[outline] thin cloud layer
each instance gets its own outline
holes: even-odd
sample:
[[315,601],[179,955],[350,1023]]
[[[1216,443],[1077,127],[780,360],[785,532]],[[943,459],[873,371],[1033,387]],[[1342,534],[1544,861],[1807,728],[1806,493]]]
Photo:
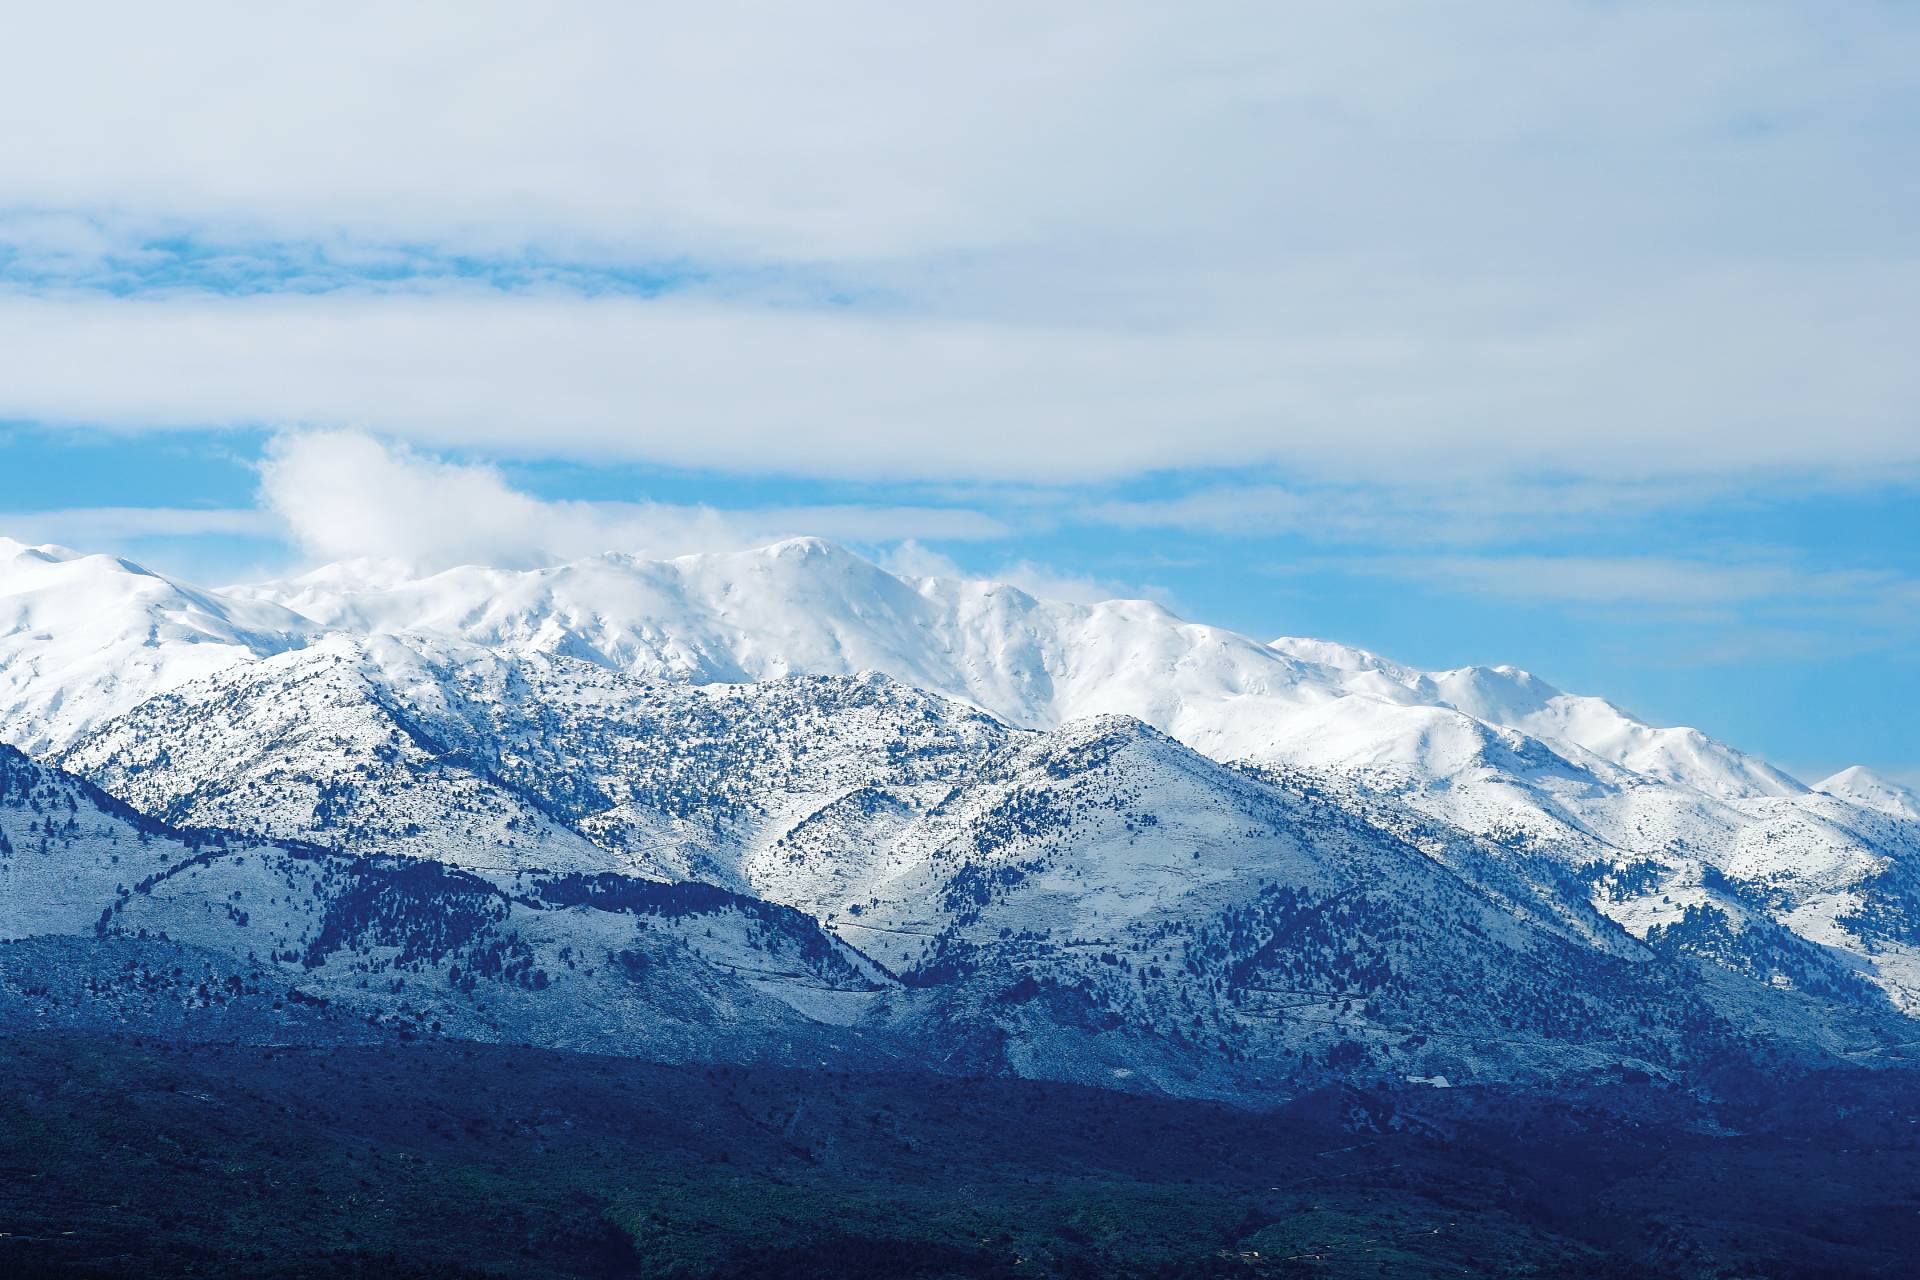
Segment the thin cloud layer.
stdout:
[[0,526],[7,535],[23,541],[67,544],[83,548],[141,538],[274,537],[281,531],[270,513],[251,508],[72,507],[48,510],[0,512]]
[[1794,624],[1801,628],[1797,643],[1832,651],[1837,641],[1859,648],[1881,647],[1896,639],[1920,635],[1920,579],[1899,570],[1813,568],[1778,559],[1693,557],[1658,555],[1442,555],[1354,557],[1338,562],[1348,571],[1386,576],[1534,608],[1568,607],[1617,614],[1624,609],[1648,618],[1721,624],[1742,635],[1738,643],[1749,644],[1751,635]]
[[504,6],[125,9],[108,20],[51,5],[19,18],[0,54],[0,174],[1,417],[66,424],[366,427],[421,443],[823,476],[1068,481],[1267,462],[1367,482],[1547,470],[1596,477],[1920,466],[1920,374],[1905,347],[1920,323],[1920,189],[1906,179],[1920,145],[1910,70],[1920,59],[1920,14],[1903,5],[1490,3],[1466,8],[1384,0],[1380,4],[837,6],[832,19],[777,6],[719,4],[674,12],[597,4],[549,12]]
[[[1872,283],[1877,305],[1830,321],[1761,314],[1738,347],[1713,336],[1713,317],[1683,308],[1589,318],[1557,338],[1505,343],[1439,329],[1377,346],[1303,318],[1269,335],[1123,332],[769,309],[671,299],[524,297],[467,291],[422,295],[153,299],[0,297],[0,344],[10,368],[0,387],[0,417],[121,426],[362,426],[436,446],[481,446],[532,454],[618,458],[757,473],[920,479],[1083,480],[1186,467],[1278,462],[1351,481],[1481,477],[1542,468],[1611,478],[1791,466],[1831,469],[1920,466],[1912,406],[1920,404],[1920,364],[1906,358],[1905,334],[1920,330],[1920,272]],[[1765,282],[1755,281],[1744,306],[1766,312]]]

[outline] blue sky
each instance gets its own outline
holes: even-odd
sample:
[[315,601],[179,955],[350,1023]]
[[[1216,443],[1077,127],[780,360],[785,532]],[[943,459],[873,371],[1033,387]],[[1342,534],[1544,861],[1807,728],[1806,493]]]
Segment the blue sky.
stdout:
[[1315,634],[1430,667],[1509,661],[1664,722],[1689,722],[1812,776],[1853,761],[1920,779],[1920,138],[1920,10],[1906,4],[1486,3],[998,7],[836,6],[829,21],[767,6],[710,6],[695,16],[586,5],[557,16],[507,7],[344,7],[313,17],[219,8],[166,21],[131,5],[107,24],[42,13],[0,52],[0,110],[28,124],[0,141],[0,532],[125,553],[206,581],[259,576],[353,554],[532,562],[614,546],[665,553],[820,531],[901,567],[1001,574],[1057,595],[1142,594],[1255,635]]

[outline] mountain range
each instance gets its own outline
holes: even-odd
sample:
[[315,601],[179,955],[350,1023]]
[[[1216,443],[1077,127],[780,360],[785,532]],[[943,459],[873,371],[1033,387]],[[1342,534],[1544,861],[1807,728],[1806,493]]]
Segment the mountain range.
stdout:
[[468,567],[425,576],[375,562],[332,566],[288,581],[206,590],[122,559],[0,541],[0,815],[0,1016],[40,1025],[151,1027],[212,1039],[451,1037],[682,1060],[904,1065],[1244,1100],[1285,1097],[1318,1081],[1705,1080],[1729,1067],[1907,1062],[1920,1015],[1920,796],[1857,767],[1813,785],[1693,729],[1660,727],[1507,666],[1425,672],[1325,640],[1257,639],[1185,621],[1146,601],[1064,604],[991,582],[897,576],[831,543],[795,538],[760,550],[649,561],[615,553],[531,571]]

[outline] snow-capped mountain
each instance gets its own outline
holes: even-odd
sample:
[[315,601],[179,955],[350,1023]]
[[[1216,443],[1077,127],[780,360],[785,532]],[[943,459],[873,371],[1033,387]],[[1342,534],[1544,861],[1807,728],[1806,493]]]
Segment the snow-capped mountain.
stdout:
[[[465,569],[416,580],[387,576],[368,582],[336,570],[245,593],[361,633],[436,634],[506,653],[559,653],[650,678],[738,682],[797,672],[828,676],[870,670],[980,706],[1011,726],[1044,730],[1091,715],[1130,714],[1217,759],[1262,762],[1339,777],[1475,834],[1530,840],[1571,866],[1654,861],[1666,868],[1641,895],[1604,904],[1620,921],[1641,932],[1714,907],[1686,885],[1720,874],[1750,885],[1817,945],[1861,949],[1862,920],[1877,918],[1915,838],[1855,804],[1835,805],[1778,769],[1691,729],[1649,726],[1602,699],[1571,695],[1512,667],[1419,672],[1351,647],[1289,638],[1264,645],[1227,631],[1188,623],[1144,601],[1085,606],[1041,601],[1004,584],[899,578],[827,543],[799,538],[756,552],[649,562],[611,555],[531,573]],[[1864,964],[1913,1002],[1920,971],[1906,937],[1877,937]]]
[[[1031,828],[1046,855],[1111,846],[1081,810],[1032,799],[1093,755],[1059,748],[1100,725],[1124,739],[1130,725],[1160,744],[1140,782],[1126,846],[1143,846],[1144,865],[1100,863],[1082,897],[1165,898],[1204,837],[1176,834],[1168,815],[1186,810],[1224,820],[1252,783],[1209,762],[1209,799],[1181,798],[1202,758],[1126,718],[1077,722],[1046,735],[1010,730],[973,709],[880,677],[789,677],[747,685],[698,686],[640,681],[576,659],[536,655],[514,660],[444,641],[335,640],[182,686],[101,727],[61,758],[160,817],[354,849],[374,848],[454,864],[485,875],[543,867],[701,880],[807,911],[847,941],[912,972],[926,957],[895,950],[897,936],[919,948],[960,946],[970,908],[947,882],[1014,883],[1025,875],[998,863],[951,868],[954,815],[1004,793],[993,785],[1025,751],[1054,762],[1017,790],[1042,816]],[[1910,902],[1860,835],[1837,824],[1852,810],[1834,800],[1826,828],[1766,829],[1724,804],[1721,828],[1686,808],[1694,844],[1614,845],[1565,818],[1546,835],[1509,826],[1487,843],[1420,814],[1453,786],[1407,793],[1371,772],[1311,773],[1252,772],[1313,796],[1385,849],[1414,848],[1489,900],[1608,954],[1689,944],[1721,965],[1768,983],[1846,985],[1854,963],[1908,998],[1911,975],[1897,937],[1866,953],[1868,901]],[[1543,825],[1583,800],[1605,815],[1608,797],[1683,794],[1641,782],[1623,790],[1536,748],[1546,767],[1514,753],[1475,793],[1508,792]],[[1741,853],[1770,853],[1826,849],[1833,885],[1758,877]],[[1245,853],[1232,878],[1243,889],[1273,857],[1248,829],[1212,842]],[[1175,918],[1200,914],[1206,900],[1173,893]],[[909,921],[875,927],[888,896]],[[1028,921],[998,924],[1027,939],[1051,937]],[[1113,934],[1074,929],[1064,936],[1119,945]]]
[[0,727],[0,739],[34,751],[60,746],[97,721],[130,708],[152,694],[206,674],[306,643],[317,631],[310,621],[275,605],[193,587],[117,557],[79,554],[56,546],[30,546],[0,536]]
[[971,703],[1013,726],[1042,729],[1100,713],[1132,714],[1225,758],[1250,752],[1275,711],[1340,693],[1315,671],[1241,635],[1183,621],[1147,601],[1116,601],[1090,606],[1043,601],[1003,583],[901,578],[829,543],[802,537],[756,551],[648,561],[612,554],[527,573],[475,568],[366,587],[332,569],[287,583],[237,589],[244,599],[285,605],[323,626],[362,635],[413,634],[455,639],[500,652],[572,656],[646,679],[739,684],[792,674],[851,675],[870,670]]
[[152,814],[173,822],[433,858],[483,872],[523,867],[618,871],[755,889],[754,858],[799,822],[863,789],[885,787],[894,804],[925,808],[982,761],[1013,732],[977,710],[881,677],[789,677],[746,685],[690,685],[642,680],[576,659],[535,654],[516,659],[438,639],[336,638],[187,684],[102,725],[56,758]]
[[1352,692],[1392,702],[1454,709],[1484,723],[1518,730],[1562,749],[1587,754],[1650,778],[1674,783],[1724,799],[1804,794],[1807,788],[1784,772],[1688,727],[1660,728],[1643,723],[1602,698],[1566,694],[1528,672],[1509,666],[1471,667],[1439,672],[1424,672],[1401,666],[1362,649],[1318,640],[1284,637],[1271,642],[1282,653],[1345,673],[1344,686]]
[[[0,565],[0,737],[38,755],[36,788],[133,824],[114,837],[66,842],[38,815],[12,841],[47,850],[33,875],[1,880],[20,936],[196,947],[233,968],[307,966],[338,1007],[466,1034],[691,1056],[707,1024],[714,1051],[759,1018],[792,1043],[869,1046],[984,1069],[1202,1093],[1270,1092],[1305,1074],[1536,1075],[1629,1061],[1670,1074],[1720,1052],[1885,1053],[1912,1035],[1897,1010],[1920,1010],[1920,814],[1909,792],[1854,770],[1809,789],[1775,768],[1689,729],[1660,728],[1506,666],[1422,673],[1348,646],[1289,638],[1265,644],[1139,603],[1060,604],[996,583],[899,577],[819,540],[794,539],[754,552],[648,561],[613,554],[525,573],[471,567],[421,578],[381,566],[336,566],[290,582],[207,592],[107,558],[7,544]],[[678,949],[635,962],[667,987],[616,980],[638,919]],[[126,841],[159,848],[128,881]],[[681,980],[699,995],[645,1012]],[[462,922],[457,945],[433,933],[441,915]]]
[[[131,811],[83,781],[0,747],[0,935],[28,948],[0,957],[0,1012],[26,1012],[38,1025],[133,1026],[226,1037],[449,1035],[678,1059],[911,1063],[1212,1096],[1269,1097],[1326,1077],[1538,1078],[1626,1068],[1675,1075],[1755,1046],[1809,1062],[1887,1050],[1899,1036],[1868,983],[1766,921],[1767,969],[1709,964],[1692,933],[1635,940],[1608,925],[1568,875],[1533,883],[1458,847],[1441,856],[1313,788],[1223,766],[1126,717],[1106,717],[978,747],[967,778],[921,809],[889,787],[857,786],[792,825],[773,845],[736,844],[737,875],[783,889],[797,907],[701,882],[499,866],[480,874],[442,862],[172,827]],[[801,680],[778,697],[832,708],[868,689],[904,723],[926,713],[872,682]],[[686,770],[686,815],[704,821],[728,774]]]
[[[64,745],[90,724],[199,675],[306,644],[325,634],[437,636],[501,653],[566,655],[642,678],[699,684],[751,682],[789,674],[850,675],[869,670],[976,705],[1011,726],[1044,729],[1096,714],[1130,714],[1219,759],[1297,757],[1309,738],[1321,762],[1388,757],[1414,740],[1476,734],[1469,721],[1503,727],[1720,798],[1802,794],[1806,789],[1782,772],[1694,731],[1647,726],[1600,699],[1569,696],[1512,667],[1419,673],[1347,646],[1285,638],[1268,646],[1232,632],[1184,621],[1148,601],[1113,601],[1091,606],[1039,600],[1005,583],[899,577],[819,539],[792,539],[758,551],[648,561],[612,554],[536,571],[460,568],[421,579],[384,566],[333,566],[298,579],[213,592],[187,586],[117,559],[0,542],[0,674],[10,697],[0,710],[5,739],[38,748]],[[1338,702],[1317,721],[1304,715]]]
[[1815,790],[1840,799],[1899,818],[1920,821],[1920,793],[1860,766],[1853,766],[1836,773],[1817,784]]
[[[1266,645],[1229,631],[1187,622],[1144,600],[1082,605],[1040,600],[1001,582],[898,577],[830,543],[801,537],[756,551],[649,561],[612,554],[530,572],[465,567],[422,578],[328,568],[292,581],[237,588],[229,595],[283,606],[329,628],[358,634],[423,634],[454,638],[498,651],[565,654],[651,679],[735,683],[789,674],[846,675],[876,669],[904,683],[971,702],[1011,725],[1043,729],[1097,714],[1130,714],[1219,759],[1289,755],[1344,729],[1345,742],[1315,748],[1329,761],[1383,750],[1436,730],[1422,710],[1440,709],[1563,744],[1640,774],[1725,798],[1800,794],[1807,789],[1782,772],[1690,729],[1648,726],[1600,699],[1569,696],[1512,667],[1419,673],[1347,646],[1285,639]],[[1349,724],[1342,710],[1312,723],[1310,735],[1290,731],[1303,713],[1359,694],[1379,704]]]

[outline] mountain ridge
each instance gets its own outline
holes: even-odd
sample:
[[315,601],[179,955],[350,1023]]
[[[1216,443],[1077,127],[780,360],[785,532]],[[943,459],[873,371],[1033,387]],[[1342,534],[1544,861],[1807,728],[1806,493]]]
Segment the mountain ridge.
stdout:
[[[1719,795],[1799,794],[1807,789],[1784,772],[1688,729],[1646,725],[1602,700],[1568,695],[1513,667],[1419,673],[1349,646],[1313,641],[1320,655],[1178,618],[1148,600],[1075,605],[1044,601],[1009,585],[983,580],[900,577],[819,538],[793,538],[749,552],[697,554],[654,562],[616,553],[534,570],[458,569],[356,591],[332,568],[292,580],[233,589],[242,598],[278,603],[328,628],[451,635],[490,647],[553,649],[653,677],[735,682],[795,672],[841,675],[872,669],[980,706],[1010,724],[1038,729],[1109,711],[1132,713],[1219,758],[1256,755],[1274,745],[1264,722],[1357,692],[1394,704],[1445,707],[1496,725],[1564,739],[1614,764]],[[1479,673],[1498,673],[1514,688],[1539,687],[1525,713],[1504,713],[1463,686]],[[1382,682],[1356,683],[1330,655],[1359,656],[1406,692],[1392,694]],[[1601,724],[1528,724],[1557,705]],[[1162,684],[1127,684],[1128,669],[1156,672]],[[794,619],[811,609],[825,618],[808,629]]]
[[385,1027],[669,1055],[738,1054],[756,1020],[802,1053],[938,1054],[948,1067],[1226,1098],[1265,1097],[1315,1078],[1527,1079],[1618,1068],[1680,1080],[1713,1055],[1822,1061],[1898,1053],[1920,1008],[1920,828],[1879,780],[1849,772],[1815,789],[1692,730],[1658,728],[1507,666],[1424,673],[1333,642],[1255,639],[1181,620],[1151,602],[1051,603],[1004,584],[900,577],[816,538],[658,562],[611,554],[537,570],[458,569],[417,579],[381,566],[336,566],[293,581],[211,593],[109,558],[14,547],[0,572],[0,737],[31,747],[29,766],[99,787],[156,831],[172,862],[128,880],[126,835],[65,842],[30,798],[8,861],[18,929],[84,986],[130,999],[100,959],[140,942],[198,948],[180,964],[253,985],[311,972],[316,996]]
[[[1075,605],[1041,600],[1015,587],[982,580],[900,577],[819,538],[793,538],[748,552],[706,553],[652,561],[615,552],[530,571],[469,566],[418,577],[389,564],[333,565],[287,580],[210,591],[118,559],[0,540],[0,610],[0,731],[37,749],[61,746],[102,716],[221,666],[307,645],[328,633],[435,635],[499,649],[565,654],[650,678],[736,683],[786,674],[847,675],[870,669],[977,705],[1009,724],[1038,729],[1110,710],[1133,714],[1220,759],[1287,751],[1271,724],[1355,693],[1394,706],[1439,708],[1594,755],[1610,764],[1725,798],[1801,794],[1809,789],[1783,771],[1689,728],[1648,725],[1602,699],[1568,694],[1506,665],[1420,672],[1351,646],[1286,637],[1269,643],[1179,618],[1147,600]],[[67,692],[65,713],[45,709],[53,675],[71,687],[71,654],[44,676],[37,669],[50,628],[34,625],[26,607],[48,593],[22,566],[35,562],[119,567],[122,586],[93,586],[92,595],[121,596],[115,640],[173,655],[192,640],[206,645],[195,662],[163,663],[89,699]],[[123,583],[137,578],[154,584],[146,601]]]

